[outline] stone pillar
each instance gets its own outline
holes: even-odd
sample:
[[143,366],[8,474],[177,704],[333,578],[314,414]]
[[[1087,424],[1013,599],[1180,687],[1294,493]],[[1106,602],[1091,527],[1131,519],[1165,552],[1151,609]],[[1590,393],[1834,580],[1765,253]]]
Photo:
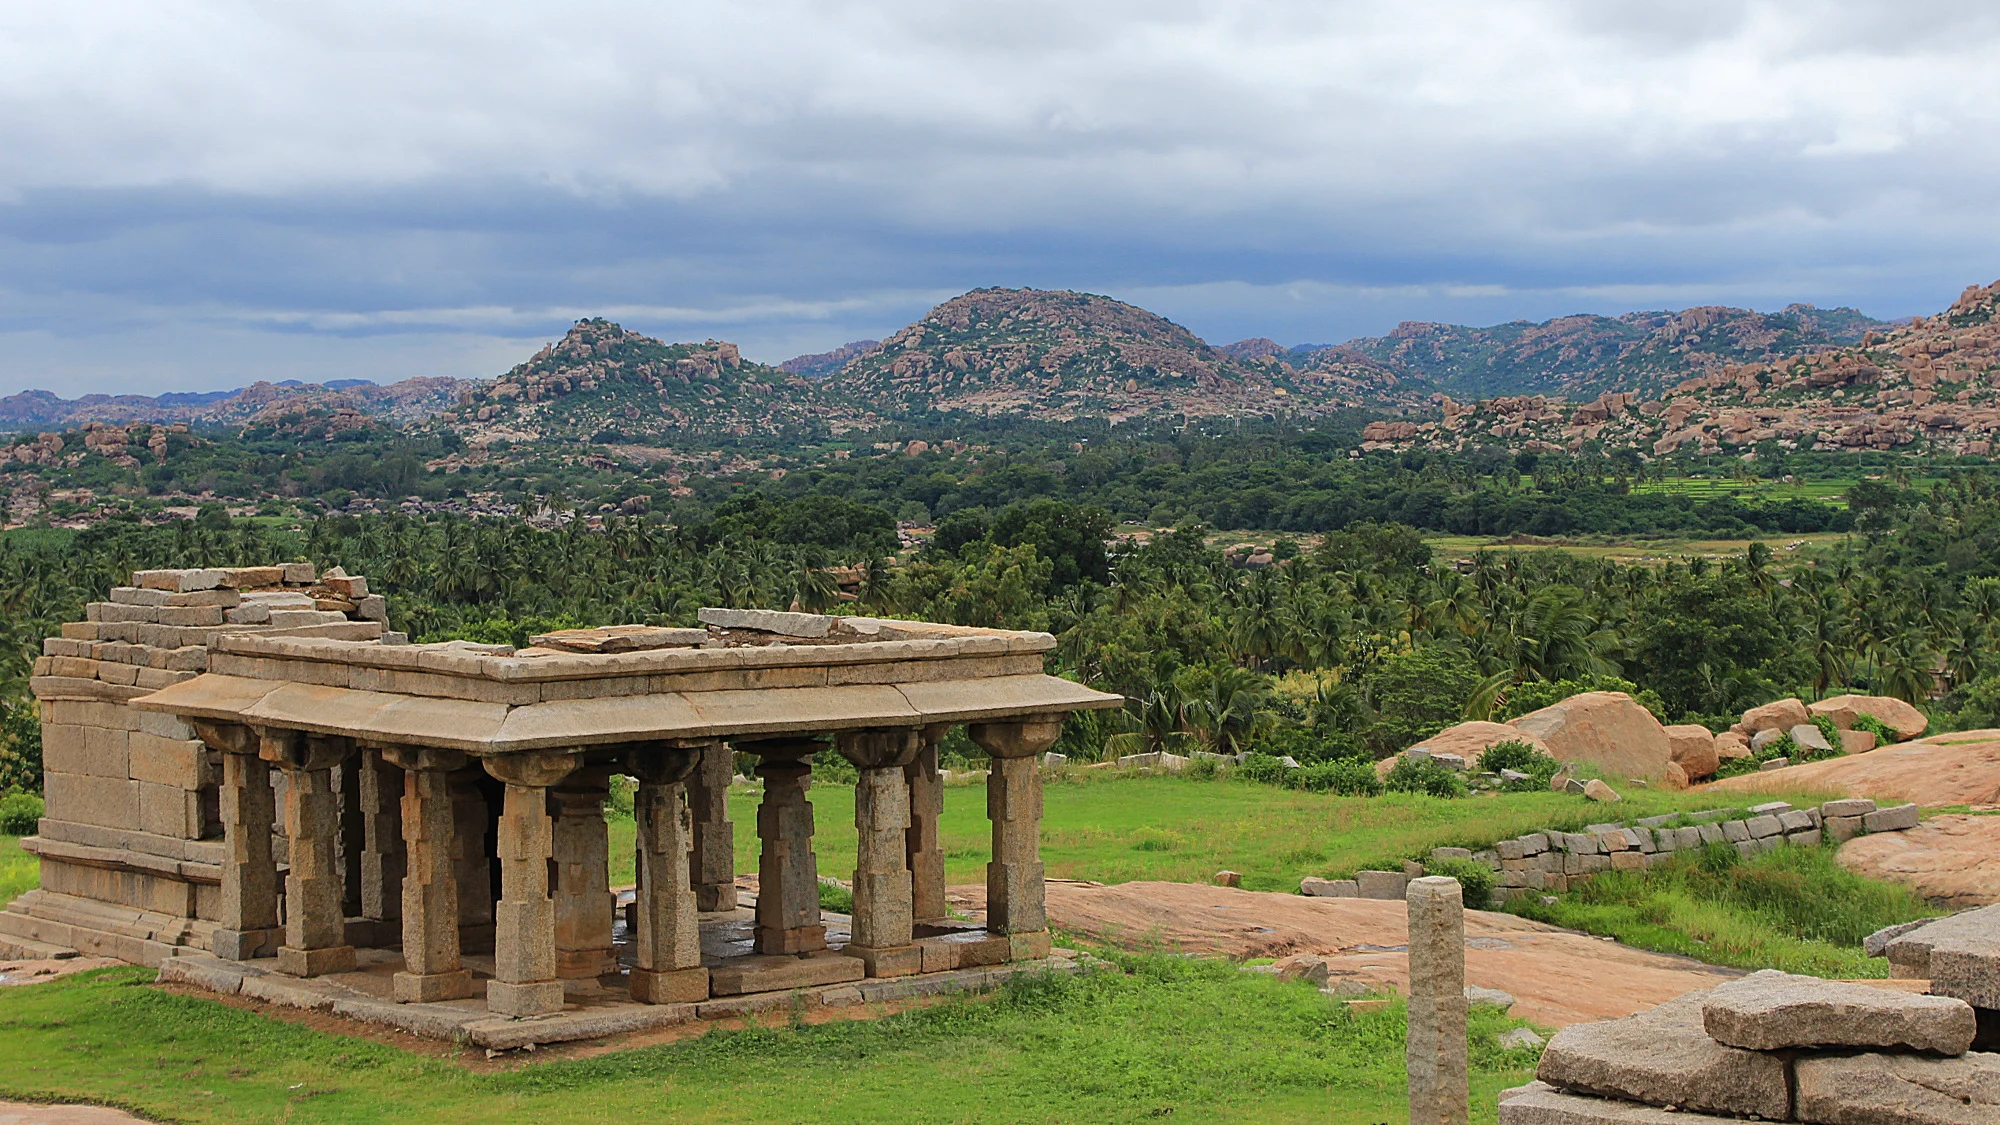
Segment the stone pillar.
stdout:
[[572,980],[593,980],[618,968],[613,952],[613,931],[616,903],[608,882],[609,838],[602,807],[608,795],[609,767],[589,767],[576,770],[549,791],[554,819],[552,829],[554,885],[553,894],[557,978]]
[[365,833],[365,815],[361,792],[361,773],[364,768],[362,756],[358,754],[347,759],[334,773],[338,799],[339,839],[339,866],[342,890],[341,910],[345,919],[358,919],[362,917],[362,857]]
[[340,837],[340,803],[333,786],[333,768],[349,755],[350,746],[343,740],[313,736],[294,730],[268,729],[260,731],[262,757],[281,766],[286,778],[285,821],[289,866],[286,884],[285,935],[277,957],[279,971],[303,978],[354,970],[356,962],[354,947],[346,942],[343,881],[338,852]]
[[709,748],[684,748],[650,744],[635,748],[626,758],[626,768],[638,781],[635,802],[638,883],[633,967],[628,981],[632,999],[645,1003],[683,1003],[708,998],[708,970],[702,966],[696,895],[690,881],[690,811],[683,799],[686,779],[699,768],[698,762],[710,752]]
[[1453,878],[1425,877],[1412,880],[1406,889],[1410,981],[1406,1055],[1411,1125],[1466,1125],[1468,1118],[1468,1056],[1464,961],[1464,924],[1461,886]]
[[969,725],[968,736],[992,757],[986,804],[992,829],[992,859],[987,868],[987,931],[1009,937],[1010,960],[1046,957],[1050,945],[1046,921],[1044,873],[1039,848],[1042,795],[1038,758],[1059,737],[1063,715],[1029,715],[1020,720]]
[[764,795],[756,819],[761,847],[755,933],[755,951],[767,954],[807,953],[827,948],[818,900],[818,876],[812,838],[814,831],[813,808],[807,797],[811,773],[810,758],[826,745],[815,739],[782,739],[745,744],[738,748],[759,756],[758,776],[764,780]]
[[923,744],[918,730],[905,729],[840,732],[836,737],[836,748],[861,772],[856,788],[857,867],[853,879],[853,909],[851,939],[844,952],[863,961],[871,978],[914,974],[921,969],[921,950],[914,944],[912,884],[906,848],[910,825],[909,790],[904,768],[913,763]]
[[467,998],[474,994],[471,976],[462,966],[459,926],[459,854],[451,772],[465,766],[465,755],[451,751],[397,746],[384,754],[402,768],[403,789],[398,818],[402,834],[403,858],[399,873],[404,968],[392,978],[397,1002],[429,1002]]
[[556,975],[555,909],[548,890],[553,846],[548,790],[580,764],[577,755],[558,751],[531,751],[484,759],[485,770],[505,785],[498,835],[502,894],[495,908],[495,973],[486,990],[489,1010],[517,1018],[561,1011],[564,987]]
[[225,851],[221,874],[217,927],[213,932],[212,952],[223,959],[248,960],[259,956],[278,939],[277,872],[271,844],[276,808],[268,763],[258,756],[259,741],[249,728],[233,725],[196,723],[195,732],[209,746],[221,751],[223,765],[218,793],[219,817],[223,825]]
[[945,868],[939,833],[943,807],[943,785],[938,763],[938,747],[949,726],[939,725],[923,728],[921,747],[913,760],[903,767],[907,787],[910,823],[906,833],[905,848],[913,886],[913,917],[917,924],[938,926],[949,922],[950,912],[945,896]]
[[694,768],[687,781],[687,800],[692,816],[693,848],[691,880],[699,911],[728,911],[736,908],[734,827],[728,815],[727,794],[734,775],[734,751],[727,743],[717,742],[700,747]]
[[[406,860],[401,823],[401,806],[406,786],[402,770],[387,758],[381,749],[365,749],[358,761],[360,799],[363,815],[360,873],[361,916],[379,923],[394,923],[402,918],[402,889]],[[386,941],[387,929],[378,941]]]

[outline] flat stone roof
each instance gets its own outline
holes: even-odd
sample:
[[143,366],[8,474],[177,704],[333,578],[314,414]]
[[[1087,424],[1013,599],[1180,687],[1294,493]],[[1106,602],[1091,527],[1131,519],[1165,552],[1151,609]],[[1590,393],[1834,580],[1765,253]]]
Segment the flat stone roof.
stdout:
[[[399,645],[317,638],[223,635],[215,638],[207,673],[133,700],[131,706],[198,719],[295,729],[374,742],[431,746],[481,755],[664,739],[736,738],[997,720],[1031,714],[1118,707],[1123,698],[1042,673],[1044,655],[1056,642],[1050,634],[860,618],[833,618],[836,625],[798,643],[775,631],[767,644],[746,643],[760,631],[738,620],[711,624],[708,639],[694,647],[699,630],[672,630],[674,646],[599,653],[465,644]],[[637,631],[613,628],[604,634],[622,644]],[[765,613],[765,617],[804,619],[811,630],[814,615]],[[745,617],[765,611],[727,611]]]

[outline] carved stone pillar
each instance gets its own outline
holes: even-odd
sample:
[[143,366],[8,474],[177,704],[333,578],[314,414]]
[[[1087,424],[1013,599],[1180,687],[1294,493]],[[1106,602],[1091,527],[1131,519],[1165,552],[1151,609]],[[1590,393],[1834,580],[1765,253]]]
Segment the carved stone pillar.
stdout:
[[708,969],[702,967],[696,894],[690,883],[690,811],[683,801],[684,782],[696,769],[706,750],[650,744],[635,748],[626,758],[626,769],[639,780],[635,798],[638,880],[633,969],[628,980],[632,998],[643,1003],[678,1003],[705,1000],[709,993]]
[[[365,749],[358,760],[359,792],[363,816],[360,867],[361,916],[379,923],[394,923],[402,917],[402,885],[407,862],[401,825],[401,807],[406,785],[402,771],[378,748]],[[387,940],[388,928],[383,926],[383,940]]]
[[761,757],[757,775],[765,781],[764,795],[756,819],[761,847],[755,933],[755,951],[768,954],[810,953],[827,947],[818,900],[818,876],[813,844],[813,808],[806,795],[810,784],[810,758],[826,745],[817,739],[783,739],[741,744],[738,748]]
[[277,956],[279,971],[308,978],[355,969],[355,948],[346,942],[343,874],[339,861],[340,805],[333,784],[333,770],[352,750],[344,740],[311,736],[295,730],[268,729],[260,731],[260,756],[280,766],[286,776],[285,820],[289,865],[286,883],[285,937]]
[[397,746],[384,754],[402,768],[403,792],[399,812],[404,860],[400,883],[404,969],[392,978],[397,1002],[427,1002],[466,998],[474,994],[471,976],[462,966],[459,926],[458,872],[460,860],[450,773],[464,766],[465,755],[452,751]]
[[913,917],[916,924],[943,925],[951,919],[945,895],[945,863],[939,833],[943,807],[943,785],[938,763],[938,747],[949,726],[935,725],[923,729],[921,747],[911,762],[903,767],[908,793],[909,817],[905,849],[912,880]]
[[225,856],[222,864],[217,928],[213,931],[212,950],[218,957],[245,961],[259,956],[278,940],[277,871],[272,849],[275,804],[268,763],[258,756],[259,745],[255,734],[246,727],[221,724],[196,723],[196,734],[209,746],[222,752],[223,768],[218,793],[219,817],[223,825]]
[[838,750],[860,773],[856,788],[857,868],[854,875],[851,940],[844,952],[863,961],[871,978],[916,974],[921,969],[921,951],[913,942],[912,884],[906,849],[910,824],[909,787],[903,772],[921,750],[922,738],[916,729],[845,731],[835,736]]
[[734,773],[734,751],[727,743],[716,742],[701,747],[692,773],[686,783],[688,805],[692,815],[693,847],[691,879],[699,911],[728,911],[736,908],[734,825],[729,818],[727,796]]
[[616,905],[608,883],[609,837],[602,807],[608,795],[609,767],[580,768],[549,790],[553,814],[552,839],[555,884],[553,894],[557,976],[562,979],[593,980],[618,968],[613,952],[613,930]]
[[987,931],[1009,936],[1011,960],[1046,956],[1049,946],[1046,918],[1044,870],[1039,851],[1039,832],[1043,801],[1038,758],[1060,735],[1063,715],[1029,715],[1018,721],[969,725],[968,736],[992,757],[988,786],[988,813],[992,828],[992,856],[987,875]]
[[502,895],[495,907],[495,978],[487,984],[488,1009],[517,1018],[561,1011],[564,987],[556,975],[555,909],[549,893],[549,869],[553,848],[548,789],[568,775],[579,763],[578,755],[557,751],[537,751],[503,755],[483,760],[486,771],[505,785],[498,835]]

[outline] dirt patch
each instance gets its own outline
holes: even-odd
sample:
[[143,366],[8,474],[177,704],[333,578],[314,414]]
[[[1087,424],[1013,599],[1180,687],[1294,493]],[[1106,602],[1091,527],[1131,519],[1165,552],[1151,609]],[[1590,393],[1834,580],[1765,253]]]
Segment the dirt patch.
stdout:
[[1884,802],[1912,802],[1929,807],[1957,805],[1984,806],[2000,805],[2000,730],[1988,729],[1940,734],[1855,755],[1725,779],[1706,787],[1721,792],[1822,792],[1871,798]]
[[9,1102],[0,1102],[0,1125],[126,1125],[146,1121],[121,1110],[87,1105],[49,1105]]
[[1904,883],[1938,904],[1960,909],[2000,903],[2000,816],[1944,815],[1929,819],[1913,829],[1854,838],[1842,846],[1836,859],[1843,868],[1868,877]]
[[[110,958],[92,957],[76,957],[63,959],[0,961],[0,987],[43,983],[65,976],[94,969],[115,966],[124,966],[125,962]],[[6,1119],[0,1116],[0,1125],[6,1125]]]
[[[1111,886],[1052,880],[1047,888],[1050,924],[1132,949],[1167,949],[1243,960],[1310,952],[1330,958],[1335,976],[1369,988],[1408,990],[1406,907],[1401,901],[1310,897],[1192,884],[1137,882]],[[1467,983],[1507,991],[1516,997],[1515,1015],[1552,1027],[1629,1015],[1693,990],[1713,987],[1742,973],[1683,958],[1644,951],[1502,913],[1467,912]],[[983,887],[953,887],[947,892],[954,905],[976,916],[984,912]]]

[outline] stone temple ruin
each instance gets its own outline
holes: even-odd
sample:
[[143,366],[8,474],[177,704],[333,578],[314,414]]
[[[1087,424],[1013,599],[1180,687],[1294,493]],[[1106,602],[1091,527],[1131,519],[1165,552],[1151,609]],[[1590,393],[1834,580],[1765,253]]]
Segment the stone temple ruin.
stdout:
[[[1040,760],[1070,711],[1118,706],[1121,700],[1042,673],[1049,634],[759,611],[702,610],[703,628],[612,627],[547,635],[525,649],[455,643],[416,645],[385,629],[384,605],[360,577],[293,566],[142,572],[46,644],[31,685],[43,708],[47,811],[37,835],[22,842],[41,862],[41,885],[0,912],[0,953],[17,957],[77,950],[161,967],[163,977],[498,1047],[582,1037],[792,1004],[858,1002],[982,985],[1021,966],[1052,967],[1039,848]],[[957,923],[945,901],[938,743],[956,723],[992,758],[986,793],[993,841],[984,925]],[[810,787],[813,756],[831,747],[856,767],[857,867],[848,924],[821,914]],[[740,754],[764,784],[755,826],[761,849],[754,907],[740,906],[726,796]],[[611,889],[605,804],[614,773],[636,778],[637,887],[626,904]]]

